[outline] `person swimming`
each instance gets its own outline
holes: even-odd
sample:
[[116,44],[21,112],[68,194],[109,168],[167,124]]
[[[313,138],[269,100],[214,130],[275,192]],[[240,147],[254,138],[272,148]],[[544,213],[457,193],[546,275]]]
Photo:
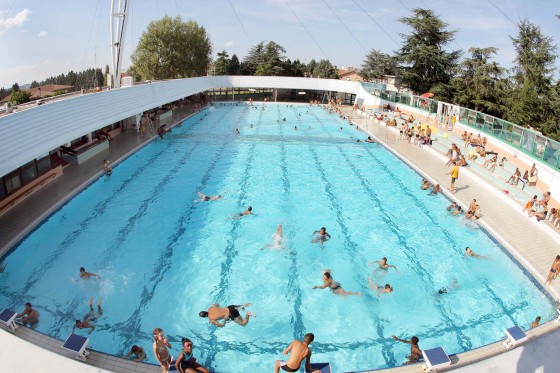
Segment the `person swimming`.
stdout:
[[200,192],[197,192],[197,193],[200,198],[201,199],[197,201],[199,202],[206,201],[214,201],[222,198],[222,197],[221,193],[220,195],[212,196],[206,195]]
[[378,270],[382,270],[386,271],[390,268],[392,267],[398,272],[399,272],[396,266],[388,264],[387,262],[387,258],[385,257],[384,257],[379,261],[375,261],[368,263],[368,266],[370,266],[376,263],[378,264],[378,268],[377,268],[373,271],[374,273],[378,271]]
[[277,229],[276,233],[272,235],[274,243],[272,244],[267,245],[261,248],[260,250],[267,248],[282,249],[283,247],[283,239],[282,226],[280,223],[277,227]]
[[393,289],[390,284],[386,284],[383,286],[378,286],[377,283],[373,281],[371,277],[368,277],[368,286],[373,290],[377,292],[377,296],[382,293],[389,293],[393,292]]
[[356,295],[361,296],[361,292],[350,292],[346,291],[342,288],[341,284],[335,281],[332,277],[328,268],[324,273],[323,278],[324,284],[321,286],[313,286],[313,289],[324,289],[328,287],[334,294],[345,296],[350,295]]
[[326,232],[326,228],[324,227],[320,228],[322,229],[313,232],[314,235],[316,235],[315,238],[313,238],[312,242],[315,243],[319,242],[321,245],[325,242],[329,240],[331,238],[330,234]]
[[455,289],[459,287],[457,280],[454,279],[449,286],[443,287],[437,291],[437,294],[441,295],[446,294],[453,289]]

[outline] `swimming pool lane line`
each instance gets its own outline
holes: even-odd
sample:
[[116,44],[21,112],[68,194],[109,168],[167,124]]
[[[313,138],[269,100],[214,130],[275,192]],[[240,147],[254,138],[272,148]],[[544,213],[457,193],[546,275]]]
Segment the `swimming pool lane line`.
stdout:
[[[221,257],[225,258],[220,265],[220,279],[218,287],[218,291],[214,296],[212,303],[222,304],[226,302],[225,295],[230,282],[231,268],[234,260],[238,254],[235,243],[237,236],[236,232],[241,223],[241,219],[233,219],[231,223],[231,227],[228,235],[227,244]],[[240,205],[247,197],[246,189],[250,179],[249,174],[252,167],[254,152],[256,145],[254,142],[249,149],[244,171],[241,178],[240,193],[237,204]],[[216,334],[216,328],[211,327],[209,334],[209,348],[206,349],[206,358],[204,366],[212,368],[213,364],[220,349]]]
[[[397,238],[401,245],[405,249],[405,253],[413,263],[421,263],[417,260],[415,250],[408,245],[406,238],[401,234],[398,228],[398,224],[393,221],[388,211],[383,208],[381,202],[377,196],[373,191],[373,189],[356,168],[349,158],[345,151],[339,146],[337,148],[354,174],[358,179],[363,187],[365,192],[369,197],[371,201],[375,204],[380,212],[379,216],[385,223]],[[456,331],[459,345],[462,347],[466,347],[462,342],[466,339],[470,343],[470,339],[462,334],[462,333],[453,322],[453,319],[445,312],[445,308],[435,304],[435,307],[438,308],[443,320],[451,327]],[[432,277],[421,265],[416,265],[412,269],[419,274],[425,286],[427,291],[429,291],[434,288]],[[319,120],[321,127],[324,128],[323,122]],[[428,278],[431,286],[426,281]]]
[[[46,270],[50,269],[50,265],[68,249],[90,225],[95,219],[103,215],[107,206],[134,181],[138,179],[136,178],[149,167],[154,164],[154,161],[170,148],[166,147],[155,154],[145,163],[141,165],[126,179],[122,183],[120,187],[107,196],[104,201],[99,202],[93,210],[92,214],[85,218],[78,224],[78,228],[69,234],[48,257],[45,262],[42,262],[40,267],[36,267],[31,273],[29,278],[22,289],[22,294],[26,294],[44,274]],[[72,200],[69,200],[51,214],[33,229],[30,233],[35,231],[48,221],[51,216],[60,211],[65,205]],[[24,237],[14,248],[9,251],[17,249],[25,239]],[[78,193],[81,193],[87,189],[86,187]],[[187,131],[191,130],[192,126],[187,129]],[[4,258],[10,254],[8,252]]]
[[[416,196],[411,192],[409,187],[406,185],[398,178],[394,174],[390,169],[373,154],[371,149],[365,148],[366,151],[377,164],[382,167],[385,172],[389,175],[405,194],[415,202],[420,208],[420,212],[432,222],[433,226],[436,226],[444,236],[447,241],[450,242],[450,246],[463,257],[462,250],[458,249],[458,244],[450,233],[431,215],[427,213],[428,210],[425,204]],[[514,306],[510,308],[505,306],[502,299],[498,296],[487,285],[485,288],[489,294],[491,299],[505,312],[504,314],[510,319],[513,324],[517,324],[511,315],[523,307],[523,302],[518,306]]]
[[[182,236],[186,230],[191,217],[198,206],[192,201],[184,214],[178,218],[177,225],[172,236],[167,240],[167,244],[163,250],[161,250],[159,258],[157,260],[160,265],[154,267],[153,273],[149,278],[150,283],[145,283],[142,292],[141,298],[138,306],[129,318],[125,321],[116,325],[120,331],[122,328],[120,325],[128,325],[124,328],[130,336],[130,340],[125,341],[123,345],[128,346],[136,341],[139,335],[148,334],[147,339],[151,338],[150,333],[143,333],[140,328],[142,323],[141,312],[147,303],[153,296],[164,274],[171,266],[171,261],[175,244]],[[197,190],[203,190],[222,156],[224,150],[229,144],[227,138],[216,152],[213,160],[203,175]],[[241,119],[244,113],[243,111],[239,115]],[[223,116],[214,122],[217,124]],[[178,342],[181,337],[176,337]]]
[[[296,339],[302,339],[306,329],[303,320],[303,315],[301,311],[302,303],[302,292],[301,288],[298,284],[300,278],[298,269],[297,250],[292,250],[293,254],[290,257],[290,264],[287,290],[287,294],[290,294],[293,301],[293,307],[291,323],[293,327],[293,337]],[[286,205],[288,205],[288,196],[291,196],[291,186],[288,173],[286,148],[284,142],[280,142],[281,167],[282,173],[282,187],[284,192],[282,198],[285,199]],[[284,133],[284,128],[280,123],[279,128],[280,137],[283,137]],[[280,112],[279,104],[277,105],[278,114]]]
[[[340,227],[344,237],[344,246],[348,255],[349,253],[350,262],[354,264],[354,268],[361,268],[366,258],[362,258],[361,263],[357,259],[361,255],[357,249],[357,244],[351,239],[348,228],[342,218],[343,214],[338,199],[334,194],[330,182],[326,176],[324,169],[314,148],[310,146],[307,147],[312,154],[318,171],[322,181],[329,201],[336,214],[336,219]],[[376,325],[377,333],[379,338],[374,339],[372,345],[380,345],[383,357],[387,366],[391,367],[396,365],[396,360],[392,348],[392,344],[388,344],[388,339],[384,337],[384,329],[381,320],[376,313],[372,313],[373,319]],[[354,274],[354,280],[361,288],[363,297],[370,303],[379,302],[379,300],[374,298],[362,279]],[[363,347],[366,343],[362,342],[360,345]],[[322,128],[323,126],[322,122],[318,121]],[[299,115],[297,119],[301,120]]]

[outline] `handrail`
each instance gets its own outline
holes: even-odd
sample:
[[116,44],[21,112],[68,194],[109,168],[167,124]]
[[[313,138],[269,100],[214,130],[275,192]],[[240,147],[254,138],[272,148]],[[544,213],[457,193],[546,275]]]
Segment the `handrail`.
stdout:
[[560,169],[560,142],[554,140],[533,129],[523,127],[513,123],[478,111],[436,100],[406,93],[392,91],[374,88],[367,84],[362,83],[362,87],[369,93],[386,101],[402,104],[418,108],[432,114],[442,115],[441,111],[443,107],[454,107],[459,108],[458,123],[473,128],[508,144],[517,150],[526,154],[556,169]]

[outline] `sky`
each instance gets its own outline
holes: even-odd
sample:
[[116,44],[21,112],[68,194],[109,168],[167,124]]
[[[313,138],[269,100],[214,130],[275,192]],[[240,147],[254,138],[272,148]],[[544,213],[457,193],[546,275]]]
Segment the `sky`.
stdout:
[[[517,34],[516,23],[525,18],[540,27],[544,35],[553,37],[556,44],[560,41],[560,20],[555,15],[560,13],[560,1],[554,0],[311,0],[215,0],[206,1],[185,0],[131,0],[131,10],[126,32],[123,69],[130,67],[130,57],[148,24],[167,15],[174,17],[178,15],[184,20],[192,19],[205,28],[213,43],[213,57],[222,50],[235,54],[242,60],[251,47],[262,41],[274,41],[287,49],[286,57],[307,62],[326,58],[339,68],[343,66],[361,67],[365,55],[373,49],[392,54],[401,47],[402,35],[411,32],[398,19],[410,15],[413,8],[430,8],[456,32],[455,41],[449,45],[449,49],[461,49],[466,53],[470,47],[496,47],[500,50],[494,59],[504,67],[511,67],[516,56],[510,37]],[[0,0],[0,87],[11,87],[16,81],[19,85],[64,73],[111,65],[110,36],[111,0]],[[560,68],[559,59],[555,65]]]

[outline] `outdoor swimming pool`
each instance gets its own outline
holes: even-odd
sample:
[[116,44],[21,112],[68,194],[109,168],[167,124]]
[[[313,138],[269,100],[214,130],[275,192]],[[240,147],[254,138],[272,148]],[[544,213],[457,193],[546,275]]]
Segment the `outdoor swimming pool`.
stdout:
[[[548,321],[556,312],[550,299],[484,232],[447,213],[448,200],[442,196],[430,196],[419,188],[421,177],[379,145],[360,142],[366,136],[319,107],[267,104],[265,110],[227,104],[198,113],[162,140],[156,140],[116,167],[112,176],[100,178],[43,223],[3,260],[4,272],[0,274],[0,306],[20,311],[29,300],[40,313],[39,331],[64,340],[70,333],[75,320],[88,313],[88,297],[102,298],[104,313],[90,337],[92,348],[112,354],[125,354],[133,343],[143,346],[153,363],[151,330],[161,326],[172,344],[172,356],[178,356],[181,336],[194,340],[194,355],[201,364],[219,372],[271,370],[287,344],[309,332],[315,333],[313,362],[331,362],[335,372],[397,366],[403,362],[411,347],[391,340],[393,334],[405,339],[417,334],[421,348],[444,347],[448,353],[457,353],[502,339],[505,329],[517,324],[526,329],[538,314]],[[251,301],[250,311],[256,314],[245,328],[231,323],[219,330],[197,315],[212,304],[240,304]],[[373,277],[381,284],[390,283],[395,292],[378,296],[367,286],[373,269],[366,264],[385,256],[400,270]],[[334,277],[347,291],[360,291],[363,295],[344,298],[326,290],[312,290],[313,285],[322,285],[322,272],[329,267]],[[259,250],[269,244],[278,224],[283,224],[285,248]],[[325,226],[333,238],[322,246],[311,242],[313,231]],[[197,190],[210,195],[225,193],[223,201],[197,202]],[[79,279],[80,266],[103,276],[101,281]],[[466,245],[491,260],[467,258],[462,254]],[[251,204],[254,216],[230,219]],[[438,290],[456,280],[459,286],[439,295]]]

